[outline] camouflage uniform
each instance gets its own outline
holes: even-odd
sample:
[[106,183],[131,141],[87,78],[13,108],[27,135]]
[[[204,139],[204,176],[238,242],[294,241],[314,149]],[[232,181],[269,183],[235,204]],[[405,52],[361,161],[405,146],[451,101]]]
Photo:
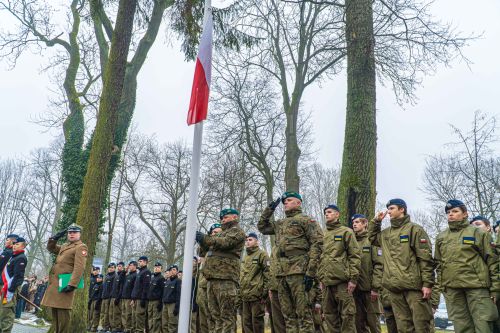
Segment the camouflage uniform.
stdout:
[[205,257],[207,253],[208,248],[200,246],[198,252],[199,257],[202,258],[202,262],[198,271],[198,281],[196,297],[196,302],[198,305],[198,316],[200,329],[200,333],[208,333],[210,325],[209,313],[208,309],[207,286],[207,281],[203,272]]
[[269,270],[269,258],[265,251],[256,246],[251,248],[246,248],[246,255],[241,266],[240,281],[240,293],[242,304],[242,327],[244,333],[264,333],[265,300],[268,296]]
[[314,284],[312,288],[309,292],[308,295],[313,316],[313,320],[315,332],[320,333],[324,333],[328,332],[324,324],[322,317],[321,307],[322,301],[322,291],[319,280],[317,278],[314,280]]
[[204,274],[208,282],[207,287],[208,305],[214,326],[209,328],[211,333],[233,333],[236,329],[236,311],[237,293],[240,271],[240,257],[243,249],[246,236],[242,229],[238,225],[238,220],[230,222],[224,223],[221,232],[212,236],[205,236],[200,244],[209,248],[206,258],[205,266],[203,269]]
[[324,242],[318,273],[319,280],[323,283],[324,287],[323,294],[323,303],[322,308],[328,332],[355,332],[355,321],[356,307],[353,295],[348,292],[348,282],[358,283],[361,261],[361,251],[357,242],[353,231],[349,228],[343,225],[338,221],[327,221],[323,242]]
[[431,329],[431,322],[433,315],[430,300],[422,298],[422,287],[432,288],[434,283],[434,263],[429,239],[427,234],[421,226],[411,222],[409,214],[399,218],[390,220],[391,226],[381,231],[381,221],[375,219],[369,223],[368,233],[371,244],[382,248],[384,267],[382,281],[382,286],[388,290],[390,299],[395,316],[399,332],[429,333]]
[[354,297],[356,302],[356,329],[357,333],[381,333],[380,322],[380,318],[381,309],[379,299],[371,301],[371,292],[372,290],[380,294],[383,267],[382,258],[382,252],[379,248],[372,246],[369,240],[367,231],[356,233],[356,238],[361,249],[361,266],[360,275],[357,286],[354,293]]
[[278,295],[278,279],[276,275],[277,274],[278,258],[277,256],[278,252],[278,246],[274,246],[271,254],[272,256],[270,265],[269,284],[269,290],[271,293],[271,313],[272,333],[280,333],[285,332],[285,320],[282,311]]
[[276,246],[278,247],[277,260],[278,294],[285,321],[287,333],[304,332],[314,332],[314,327],[308,298],[305,292],[304,276],[315,277],[321,251],[323,239],[322,232],[317,222],[303,214],[300,207],[285,212],[286,218],[275,221],[271,221],[274,210],[268,207],[263,211],[257,227],[261,233],[268,235],[276,234]]

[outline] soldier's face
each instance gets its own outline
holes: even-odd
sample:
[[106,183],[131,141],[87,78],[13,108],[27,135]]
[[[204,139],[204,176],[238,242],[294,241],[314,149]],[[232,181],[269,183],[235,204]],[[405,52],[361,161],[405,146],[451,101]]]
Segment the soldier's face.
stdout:
[[220,233],[222,230],[222,228],[216,228],[213,230],[212,231],[211,235],[214,235]]
[[325,210],[325,217],[326,221],[330,222],[337,221],[339,217],[339,212],[334,209],[330,208],[329,208]]
[[389,215],[391,219],[396,219],[404,216],[404,208],[400,208],[399,206],[395,205],[390,205],[387,209]]
[[167,280],[170,276],[170,271],[166,271],[164,275]]
[[9,247],[9,248],[13,246],[13,239],[11,238],[7,238],[5,241],[5,247]]
[[472,222],[473,225],[478,228],[484,231],[485,232],[489,233],[491,231],[491,227],[482,221],[479,220],[477,221]]
[[117,271],[120,272],[124,271],[123,270],[123,265],[118,265],[117,267]]
[[162,267],[160,266],[154,266],[154,273],[161,273],[162,269]]
[[234,214],[228,214],[224,216],[223,216],[222,220],[222,224],[223,224],[235,221],[238,217],[238,215]]
[[467,212],[463,212],[461,208],[457,207],[448,210],[447,215],[448,222],[458,222],[463,220],[468,217],[468,216]]
[[359,218],[357,218],[352,221],[353,230],[356,232],[361,232],[365,230],[366,230],[367,226],[366,220]]
[[129,271],[131,272],[135,272],[136,270],[136,266],[134,265],[129,265]]
[[258,246],[258,240],[252,237],[247,237],[245,242],[245,246],[248,248],[250,248]]
[[302,202],[297,198],[293,197],[290,197],[285,199],[283,204],[284,206],[284,210],[287,211],[295,209],[301,206]]
[[174,276],[178,274],[178,270],[175,268],[173,268],[169,271],[170,275],[170,276]]
[[139,267],[143,267],[147,265],[147,262],[141,259],[142,260],[138,260],[138,263]]
[[108,268],[108,273],[112,273],[115,272],[115,267],[113,266],[109,267]]
[[80,232],[76,231],[70,231],[66,234],[68,235],[68,239],[70,242],[74,242],[80,240],[81,234]]
[[19,251],[24,249],[25,247],[25,243],[21,242],[16,242],[18,243],[14,243],[12,247],[13,249],[13,251]]

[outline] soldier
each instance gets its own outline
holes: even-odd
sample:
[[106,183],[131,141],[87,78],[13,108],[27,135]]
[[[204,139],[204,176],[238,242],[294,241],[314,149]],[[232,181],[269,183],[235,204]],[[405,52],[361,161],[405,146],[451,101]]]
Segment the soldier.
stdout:
[[[5,240],[5,247],[0,255],[0,272],[2,272],[5,266],[11,257],[12,255],[13,249],[12,251],[13,244],[17,239],[19,236],[15,234],[8,234]],[[0,278],[0,286],[3,284],[3,280],[2,282]]]
[[[434,282],[434,263],[429,239],[427,234],[421,226],[411,222],[410,217],[407,213],[407,206],[403,199],[392,199],[386,205],[387,211],[378,213],[369,226],[369,238],[373,246],[382,247],[383,259],[383,269],[382,286],[388,290],[391,304],[394,311],[399,332],[427,333],[431,331],[431,322],[433,316],[430,299]],[[381,225],[383,218],[389,213],[391,226],[381,231]]]
[[214,326],[209,328],[210,332],[233,333],[236,329],[236,320],[238,287],[240,271],[240,259],[245,240],[245,234],[238,224],[239,220],[239,213],[236,209],[231,208],[221,210],[220,215],[222,231],[215,235],[205,235],[197,230],[196,237],[196,241],[202,246],[209,248],[206,258],[204,270],[204,274],[207,280],[207,286],[208,304],[211,318]]
[[478,215],[478,216],[473,217],[470,223],[471,224],[476,227],[479,228],[489,235],[491,239],[493,242],[493,238],[491,225],[490,221],[486,218],[482,216]]
[[148,317],[149,333],[161,333],[162,302],[162,294],[164,286],[165,279],[162,275],[162,264],[159,262],[155,262],[154,269],[153,273],[148,290],[147,298],[148,300]]
[[121,296],[121,301],[122,325],[125,333],[131,333],[134,331],[135,323],[135,310],[131,294],[134,288],[135,282],[137,278],[137,261],[130,261],[128,268],[128,273],[126,276]]
[[[302,197],[297,192],[285,192],[282,197],[270,203],[268,207],[264,210],[258,224],[258,228],[261,233],[269,235],[275,234],[278,250],[277,257],[278,296],[284,317],[287,332],[313,332],[314,328],[311,311],[307,297],[307,293],[311,290],[317,270],[323,242],[322,232],[317,222],[302,213]],[[281,201],[284,205],[286,218],[271,222],[271,217]]]
[[25,251],[26,242],[24,238],[17,236],[12,244],[12,254],[0,275],[4,284],[0,292],[0,332],[5,333],[10,333],[12,330],[14,322],[17,295],[17,291],[24,281],[24,275],[27,263],[27,259],[24,253]]
[[279,250],[276,244],[272,249],[271,255],[270,270],[269,274],[270,278],[269,283],[269,294],[271,301],[271,315],[272,333],[278,333],[285,332],[285,321],[281,307],[278,295],[278,279],[277,275],[278,269],[278,254]]
[[147,267],[148,262],[148,258],[145,256],[141,256],[138,261],[139,270],[131,295],[133,302],[135,314],[134,325],[135,323],[134,330],[135,333],[143,333],[147,325],[147,294],[150,282],[151,277],[151,273]]
[[361,249],[361,269],[357,287],[354,293],[356,305],[356,329],[357,333],[381,333],[380,322],[380,317],[381,309],[379,299],[383,267],[382,260],[382,253],[381,249],[372,246],[369,240],[367,231],[368,221],[364,215],[360,214],[356,214],[351,217],[353,231],[355,232],[356,238]]
[[[199,278],[198,283],[198,288],[196,298],[196,302],[198,305],[198,314],[199,319],[200,333],[209,333],[209,314],[208,309],[207,286],[207,281],[203,273],[203,268],[205,260],[206,253],[208,252],[208,248],[200,246],[199,247],[198,253],[200,257],[200,268],[198,271]],[[220,223],[216,223],[211,225],[208,234],[210,235],[214,235],[222,231]]]
[[353,231],[349,228],[341,224],[339,220],[339,208],[333,204],[329,204],[324,210],[326,221],[326,229],[323,240],[323,248],[318,273],[319,280],[324,284],[322,309],[325,320],[325,326],[328,332],[356,332],[355,325],[356,304],[354,300],[353,293],[358,283],[361,265],[361,251]]
[[112,287],[116,275],[115,271],[116,267],[115,263],[108,263],[107,273],[104,279],[102,289],[100,316],[100,326],[104,332],[111,331],[110,318],[111,317],[110,306]]
[[499,317],[495,304],[494,293],[500,291],[498,257],[491,245],[491,236],[478,228],[470,226],[467,219],[468,215],[466,207],[460,200],[449,200],[444,208],[448,219],[448,228],[437,236],[435,248],[436,271],[440,285],[445,297],[448,312],[453,323],[456,332],[471,332],[482,333],[491,332],[493,328],[493,322]]
[[87,319],[88,325],[87,329],[89,330],[91,329],[90,325],[92,320],[91,316],[92,314],[90,310],[91,302],[90,303],[91,298],[91,294],[93,289],[93,287],[96,282],[97,275],[99,275],[100,270],[98,266],[93,266],[92,269],[90,276],[89,284],[88,297],[89,301],[88,304],[88,308]]
[[176,333],[178,325],[178,318],[180,302],[181,288],[182,281],[178,278],[178,265],[171,265],[169,268],[169,277],[164,283],[164,287],[162,295],[162,299],[163,307],[161,320],[162,322],[162,333]]
[[119,262],[117,265],[117,271],[114,279],[112,284],[110,304],[110,325],[113,332],[123,332],[122,323],[122,317],[121,306],[120,301],[123,287],[126,277],[126,272],[124,266],[125,266],[124,262]]
[[259,243],[257,234],[252,232],[247,235],[245,244],[246,250],[246,255],[241,266],[240,281],[240,292],[242,303],[242,312],[241,317],[243,333],[264,333],[265,302],[268,296],[269,270],[269,258],[265,251],[259,248]]
[[94,278],[95,280],[90,291],[89,302],[88,300],[89,306],[89,332],[96,332],[98,328],[100,319],[101,302],[103,277],[101,274],[97,274]]
[[[73,223],[67,230],[63,230],[50,238],[47,245],[47,250],[57,256],[49,275],[49,284],[41,304],[44,306],[52,308],[52,316],[53,320],[52,325],[55,333],[70,333],[69,323],[70,319],[70,312],[72,308],[75,291],[81,280],[84,272],[87,256],[87,246],[80,240],[82,227]],[[71,273],[71,278],[68,284],[59,293],[59,275]],[[68,242],[61,246],[57,245],[57,241],[67,233]]]

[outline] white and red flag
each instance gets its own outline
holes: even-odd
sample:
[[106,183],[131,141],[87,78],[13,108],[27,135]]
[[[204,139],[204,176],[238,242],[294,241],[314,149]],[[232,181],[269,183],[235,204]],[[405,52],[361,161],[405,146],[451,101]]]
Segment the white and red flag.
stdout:
[[212,56],[212,47],[213,21],[211,7],[209,10],[205,10],[204,16],[204,24],[197,57],[193,82],[190,102],[187,120],[188,125],[195,124],[206,119],[207,117],[211,78]]

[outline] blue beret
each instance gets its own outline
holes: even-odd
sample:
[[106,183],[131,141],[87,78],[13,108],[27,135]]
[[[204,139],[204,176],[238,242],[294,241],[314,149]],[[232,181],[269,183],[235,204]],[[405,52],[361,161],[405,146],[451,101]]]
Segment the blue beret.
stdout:
[[387,208],[392,205],[396,205],[400,207],[407,208],[406,202],[403,199],[395,198],[396,199],[392,199],[387,202],[386,207]]
[[133,260],[129,262],[129,265],[132,265],[137,266],[138,265],[137,261]]
[[218,228],[221,228],[221,224],[219,223],[215,223],[211,225],[209,230],[209,234],[211,234],[213,231],[214,230]]
[[282,194],[281,199],[282,203],[284,203],[285,199],[290,198],[288,197],[293,197],[299,199],[301,202],[302,200],[302,198],[300,194],[296,192],[292,191],[287,191]]
[[148,261],[148,257],[146,256],[140,256],[138,260]]
[[258,240],[258,237],[256,233],[254,232],[250,232],[249,234],[248,232],[247,238],[249,237],[256,238],[254,239]]
[[462,201],[454,199],[452,199],[448,201],[445,207],[445,213],[447,213],[450,209],[454,208],[459,207],[465,208],[465,204]]
[[330,204],[324,208],[324,213],[325,213],[327,209],[332,209],[338,211],[336,212],[340,212],[340,211],[337,205],[333,204]]
[[233,208],[228,208],[226,209],[222,209],[220,212],[220,219],[222,220],[223,217],[227,215],[232,214],[239,215],[239,211]]
[[360,218],[366,219],[366,216],[362,214],[355,214],[351,217],[351,221],[355,221],[353,220]]
[[488,224],[490,224],[489,220],[486,218],[480,215],[476,215],[478,216],[473,217],[471,221],[471,223],[477,221],[482,221]]
[[108,264],[108,268],[111,267],[116,267],[116,264],[112,262]]
[[10,234],[8,235],[7,235],[6,239],[15,238],[16,240],[19,236],[16,234]]
[[117,265],[120,265],[125,266],[125,263],[122,261],[120,261],[120,263],[119,261]]
[[25,238],[19,236],[15,239],[14,243],[23,242],[21,243],[26,243],[26,242]]

